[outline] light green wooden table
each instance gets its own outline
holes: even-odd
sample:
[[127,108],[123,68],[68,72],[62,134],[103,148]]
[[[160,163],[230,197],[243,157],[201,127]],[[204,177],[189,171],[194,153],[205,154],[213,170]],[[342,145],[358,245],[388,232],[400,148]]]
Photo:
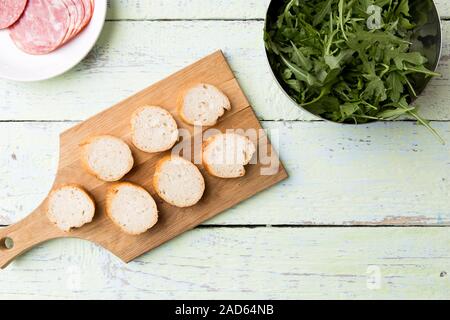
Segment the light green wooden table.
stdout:
[[[23,217],[42,201],[51,186],[57,165],[58,133],[65,129],[217,49],[223,50],[264,126],[280,134],[273,141],[290,174],[288,180],[127,265],[98,246],[79,240],[59,240],[44,244],[24,255],[0,273],[0,299],[19,298],[267,298],[431,298],[450,299],[450,109],[450,21],[443,22],[445,44],[440,71],[444,77],[432,81],[426,93],[420,100],[421,114],[430,119],[449,144],[443,146],[423,128],[409,120],[356,127],[335,125],[315,120],[299,110],[283,95],[275,84],[265,61],[262,39],[263,19],[268,0],[111,0],[107,23],[97,46],[84,61],[64,76],[45,82],[26,84],[0,80],[0,225],[8,225]],[[439,0],[438,5],[444,20],[450,17],[450,2]]]

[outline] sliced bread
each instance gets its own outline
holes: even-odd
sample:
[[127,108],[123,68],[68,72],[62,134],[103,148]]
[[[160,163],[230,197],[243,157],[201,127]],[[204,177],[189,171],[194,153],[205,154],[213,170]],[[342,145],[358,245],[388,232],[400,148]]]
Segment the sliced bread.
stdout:
[[150,194],[143,188],[131,183],[126,182],[122,183],[115,183],[108,190],[106,198],[106,212],[110,219],[127,234],[136,235],[143,233],[154,226],[158,220],[158,212],[156,203]]
[[203,146],[203,151],[202,158],[203,164],[208,173],[214,176],[222,178],[235,178],[244,176],[246,172],[244,166],[248,164],[256,151],[255,145],[247,137],[234,133],[228,133],[215,135],[206,140]]
[[187,123],[192,125],[207,126],[211,126],[215,125],[220,117],[223,116],[225,111],[231,109],[231,105],[229,99],[224,93],[214,86],[207,84],[198,84],[186,90],[180,98],[178,108],[181,118]]
[[82,149],[81,159],[84,166],[88,172],[94,175],[101,180],[110,182],[111,181],[118,181],[132,169],[134,162],[130,148],[125,142],[120,139],[113,136],[104,135],[91,138],[81,145]]
[[139,149],[145,152],[151,153],[162,152],[171,149],[177,141],[179,136],[177,124],[172,115],[166,110],[160,107],[152,106],[144,106],[134,112],[131,119],[132,135],[133,144]]
[[64,185],[52,191],[46,203],[46,212],[49,219],[60,229],[66,232],[73,228],[78,228],[92,221],[95,213],[95,205],[93,200],[89,194],[82,188],[76,185]]
[[156,191],[161,198],[170,204],[179,207],[189,207],[194,205],[202,198],[205,188],[205,184],[204,179],[198,168],[191,162],[177,156],[166,156],[158,162],[153,179],[153,184]]

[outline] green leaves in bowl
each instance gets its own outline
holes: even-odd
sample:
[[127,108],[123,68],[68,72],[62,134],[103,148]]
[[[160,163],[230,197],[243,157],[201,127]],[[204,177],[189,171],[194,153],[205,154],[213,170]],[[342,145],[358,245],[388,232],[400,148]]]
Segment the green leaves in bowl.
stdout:
[[417,27],[410,13],[409,0],[289,0],[283,5],[276,20],[267,21],[265,32],[265,44],[271,66],[286,91],[300,106],[317,115],[334,122],[359,124],[379,120],[392,120],[406,114],[411,115],[435,133],[428,123],[417,115],[415,108],[409,106],[408,102],[416,97],[414,77],[418,75],[427,77],[440,76],[426,68],[427,60],[422,54],[411,50],[412,33]]

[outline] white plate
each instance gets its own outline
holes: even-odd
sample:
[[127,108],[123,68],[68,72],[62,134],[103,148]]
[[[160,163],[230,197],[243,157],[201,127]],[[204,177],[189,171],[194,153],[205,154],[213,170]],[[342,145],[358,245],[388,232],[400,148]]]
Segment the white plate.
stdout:
[[96,0],[94,12],[93,16],[88,26],[76,37],[71,41],[55,51],[45,55],[30,55],[18,49],[10,38],[7,30],[0,30],[0,77],[12,80],[21,81],[36,81],[48,79],[59,75],[67,71],[76,65],[90,52],[98,38],[104,25],[107,8],[107,0]]

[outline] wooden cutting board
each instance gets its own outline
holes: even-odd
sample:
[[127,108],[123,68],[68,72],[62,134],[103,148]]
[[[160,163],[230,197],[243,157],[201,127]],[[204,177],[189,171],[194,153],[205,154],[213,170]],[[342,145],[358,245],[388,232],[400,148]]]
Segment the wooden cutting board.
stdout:
[[[69,183],[80,184],[94,196],[96,204],[96,213],[93,222],[67,233],[60,231],[48,220],[44,211],[45,201],[30,215],[16,224],[0,230],[0,267],[4,268],[17,256],[38,244],[51,239],[72,237],[91,241],[107,249],[126,262],[130,261],[148,251],[213,217],[225,210],[286,178],[287,174],[263,131],[250,105],[241,89],[222,52],[218,51],[193,64],[76,126],[60,134],[60,155],[58,171],[53,188]],[[176,113],[176,102],[179,94],[186,86],[202,82],[218,86],[230,99],[233,108],[225,114],[214,128],[224,132],[228,129],[259,129],[259,135],[251,138],[258,148],[259,154],[267,154],[269,158],[258,158],[257,164],[247,165],[247,173],[244,177],[236,179],[223,179],[212,177],[200,167],[206,183],[206,191],[201,201],[195,206],[188,208],[177,208],[162,201],[155,193],[151,184],[156,162],[167,153],[149,154],[134,148],[130,140],[130,116],[138,108],[144,105],[155,105],[163,107],[172,112],[180,128],[188,129],[194,135],[194,128],[181,121]],[[151,193],[157,203],[159,211],[159,220],[156,226],[138,237],[125,234],[109,220],[104,211],[105,196],[108,183],[103,182],[88,174],[82,169],[79,157],[80,151],[80,143],[87,138],[102,134],[110,134],[124,139],[131,147],[135,160],[135,168],[123,179],[143,186]],[[192,156],[197,156],[202,148],[192,146]],[[187,143],[200,140],[192,137],[183,139],[180,143]],[[280,163],[274,172],[267,172],[269,167]],[[204,135],[201,130],[195,130],[196,137]]]

